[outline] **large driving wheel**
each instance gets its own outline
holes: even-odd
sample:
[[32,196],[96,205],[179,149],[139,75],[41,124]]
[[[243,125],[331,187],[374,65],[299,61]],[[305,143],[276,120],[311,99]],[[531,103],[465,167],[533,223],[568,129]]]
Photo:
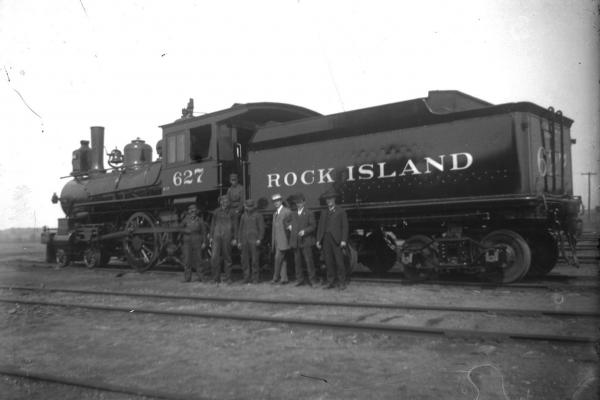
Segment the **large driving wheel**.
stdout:
[[160,247],[160,238],[158,233],[154,232],[155,224],[152,218],[147,214],[143,212],[136,212],[127,221],[125,229],[131,233],[123,240],[123,247],[127,260],[131,267],[140,272],[146,271],[154,266],[158,259]]
[[559,257],[559,250],[557,242],[553,236],[548,232],[537,232],[526,236],[526,239],[531,251],[531,262],[527,277],[540,277],[546,275],[555,267]]
[[358,260],[366,266],[373,272],[378,274],[382,274],[390,270],[394,265],[397,259],[396,250],[396,244],[392,235],[379,229],[375,229],[370,235],[366,236],[360,244]]
[[498,261],[488,267],[484,274],[484,278],[491,281],[499,283],[509,283],[517,281],[526,275],[530,267],[531,261],[531,252],[527,243],[522,236],[515,232],[510,230],[498,230],[492,232],[483,238],[482,243],[483,247],[490,250],[496,249],[500,250],[499,254]]
[[436,277],[438,272],[437,269],[439,263],[436,252],[430,245],[434,241],[426,235],[416,235],[409,238],[403,245],[403,250],[412,253],[412,261],[407,263],[402,263],[404,274],[406,278],[412,281],[417,281],[430,279]]

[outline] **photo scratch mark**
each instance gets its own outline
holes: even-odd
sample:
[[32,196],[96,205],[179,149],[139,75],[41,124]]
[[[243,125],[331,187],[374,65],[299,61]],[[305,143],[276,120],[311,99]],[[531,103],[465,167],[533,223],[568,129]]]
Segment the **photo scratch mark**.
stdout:
[[[12,86],[10,77],[6,68],[6,66],[3,66],[7,79],[8,82],[11,87],[19,97],[25,106],[35,115],[40,119],[41,125],[41,133],[45,133],[44,129],[43,118],[34,110],[31,107],[24,98],[18,90]],[[22,72],[22,76],[24,74],[23,70]]]
[[[22,101],[29,109],[32,113],[36,115],[41,121],[42,119],[42,118],[38,113],[33,110],[25,100],[21,93],[11,85],[11,88],[15,91]],[[4,69],[7,77],[7,81],[10,83],[11,82],[10,77],[7,70],[5,66],[3,67]]]
[[18,90],[14,88],[13,89],[18,95],[21,99],[24,104],[28,107],[31,112],[37,116],[41,120],[42,118],[38,113],[33,110],[25,100]]
[[302,374],[300,374],[300,376],[311,379],[323,381],[323,382],[327,383],[329,382],[325,379],[320,377],[318,377]]
[[87,11],[84,5],[82,0],[79,0],[79,1],[84,12],[86,16],[87,18],[88,16]]

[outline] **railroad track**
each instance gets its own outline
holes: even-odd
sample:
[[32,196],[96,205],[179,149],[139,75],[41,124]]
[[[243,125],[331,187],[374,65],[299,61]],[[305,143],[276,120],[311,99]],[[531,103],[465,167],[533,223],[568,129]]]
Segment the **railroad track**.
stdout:
[[[529,281],[528,280],[507,284],[499,284],[491,282],[485,282],[474,280],[470,278],[439,280],[413,281],[404,279],[402,274],[397,272],[389,272],[381,276],[365,271],[355,271],[351,277],[353,282],[373,284],[387,284],[408,286],[421,285],[436,285],[448,287],[473,287],[481,289],[495,289],[506,288],[523,290],[532,289],[538,289],[555,291],[568,289],[575,291],[598,290],[599,286],[599,276],[549,275]],[[94,268],[99,271],[116,272],[120,274],[138,273],[125,263],[113,263],[104,267]],[[164,265],[153,269],[148,272],[172,275],[181,274],[183,270],[180,266],[170,265]],[[30,266],[47,268],[51,265],[45,262],[29,260],[18,260],[19,262],[26,263]],[[84,265],[74,264],[68,268],[80,268],[85,269]],[[234,275],[239,272],[234,269]]]
[[524,289],[565,290],[565,289],[577,291],[596,290],[600,287],[600,280],[598,275],[587,275],[583,276],[573,275],[567,275],[552,273],[542,277],[536,278],[527,278],[519,282],[504,284],[483,281],[467,276],[449,276],[448,279],[429,280],[413,281],[405,279],[401,273],[397,272],[389,272],[381,276],[374,276],[370,273],[356,272],[352,276],[352,281],[356,282],[380,284],[394,284],[406,286],[423,285],[436,285],[448,287],[473,287],[483,289]]
[[[258,322],[327,329],[340,329],[354,331],[365,331],[390,334],[403,334],[431,335],[445,337],[482,338],[505,340],[545,341],[576,344],[594,343],[599,340],[598,336],[543,333],[519,332],[503,330],[462,329],[427,326],[405,325],[392,323],[394,316],[387,318],[376,323],[347,321],[348,314],[342,313],[342,319],[296,317],[278,316],[269,310],[258,313],[254,310],[241,313],[171,309],[164,306],[164,300],[180,302],[184,301],[197,303],[260,303],[280,307],[296,306],[301,308],[302,315],[308,314],[312,311],[328,308],[343,308],[355,311],[359,309],[408,310],[507,315],[508,314],[517,318],[524,317],[576,318],[595,319],[600,318],[600,314],[595,311],[567,310],[561,311],[553,310],[497,308],[487,307],[463,307],[409,304],[392,304],[295,300],[216,296],[190,296],[174,294],[153,294],[130,292],[115,292],[60,288],[43,288],[4,286],[0,288],[11,293],[26,291],[44,295],[58,293],[81,295],[76,302],[37,300],[28,300],[20,298],[0,298],[0,302],[30,306],[59,307],[73,309],[136,314],[147,314],[161,316],[243,321],[244,322]],[[95,296],[112,297],[111,305],[86,304],[85,296]],[[145,300],[141,304],[113,305],[115,298],[132,298]],[[159,307],[151,307],[148,301],[163,300]],[[312,306],[315,310],[306,310]],[[360,320],[366,319],[361,316]]]
[[131,396],[165,400],[202,400],[206,398],[193,395],[188,396],[137,387],[118,385],[108,383],[101,379],[83,379],[63,376],[46,373],[29,371],[10,365],[0,365],[0,374],[14,378],[27,379],[33,381],[56,384],[80,388],[88,391],[92,390],[112,393],[123,394]]
[[[401,273],[397,272],[389,272],[379,276],[369,271],[357,271],[351,274],[352,282],[368,283],[375,284],[387,284],[408,286],[423,285],[438,285],[450,287],[475,287],[483,289],[497,289],[501,288],[522,289],[562,290],[566,289],[579,291],[592,290],[598,290],[600,283],[598,276],[550,275],[528,281],[528,280],[507,284],[501,284],[476,280],[468,277],[464,277],[445,280],[434,280],[414,281],[405,279]],[[180,274],[183,270],[177,266],[165,266],[151,270],[155,272],[170,274]],[[106,271],[121,271],[134,272],[126,265],[120,265],[115,264],[98,269]]]
[[0,286],[1,290],[58,293],[66,293],[90,295],[113,296],[133,297],[151,299],[183,300],[211,302],[238,303],[256,303],[280,305],[311,306],[369,308],[374,308],[400,310],[414,310],[468,312],[481,313],[514,314],[524,316],[536,316],[543,315],[561,317],[587,317],[600,318],[600,311],[593,311],[533,309],[522,309],[491,307],[444,306],[434,305],[423,305],[407,303],[382,303],[360,302],[321,301],[302,299],[298,300],[278,299],[264,299],[252,297],[240,297],[187,295],[171,294],[153,294],[117,291],[102,291],[62,288],[40,288],[21,286]]
[[[520,282],[508,284],[498,284],[490,282],[470,281],[440,280],[412,281],[403,279],[385,278],[352,277],[352,281],[356,282],[378,284],[393,284],[405,286],[428,285],[434,285],[448,287],[464,287],[475,288],[484,290],[488,289],[490,290],[499,289],[524,290],[537,289],[553,291],[569,290],[570,291],[594,291],[598,290],[600,286],[597,284],[574,284],[569,280],[580,280],[580,277],[565,277],[564,283],[550,282]],[[597,277],[591,277],[596,281]]]

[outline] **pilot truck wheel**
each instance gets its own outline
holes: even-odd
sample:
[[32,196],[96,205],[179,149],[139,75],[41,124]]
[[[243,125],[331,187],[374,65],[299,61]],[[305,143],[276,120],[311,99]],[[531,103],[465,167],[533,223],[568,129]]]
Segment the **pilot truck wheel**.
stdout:
[[65,249],[60,248],[56,250],[56,262],[59,268],[60,267],[64,267],[68,266],[71,260],[71,258],[69,254]]
[[84,250],[83,257],[83,261],[87,268],[94,268],[103,266],[106,262],[106,257],[98,246],[90,246]]

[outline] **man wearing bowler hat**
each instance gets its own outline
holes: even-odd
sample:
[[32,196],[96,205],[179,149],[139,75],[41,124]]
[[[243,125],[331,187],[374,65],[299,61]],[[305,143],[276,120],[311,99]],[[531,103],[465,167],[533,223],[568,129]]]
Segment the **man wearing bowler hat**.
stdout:
[[299,286],[305,283],[303,268],[303,259],[306,265],[307,283],[311,286],[316,285],[316,277],[312,250],[315,243],[316,222],[313,212],[305,208],[305,198],[303,194],[299,192],[294,198],[297,209],[292,215],[290,238],[290,245],[294,252],[294,258],[296,282],[295,285]]
[[[263,216],[256,211],[256,206],[254,200],[249,199],[244,202],[244,212],[241,217],[237,235],[238,246],[241,251],[241,261],[243,272],[243,283],[259,283],[259,253],[258,248],[264,235],[264,223]],[[250,259],[252,260],[250,269]]]
[[337,282],[338,288],[343,291],[346,287],[346,270],[342,250],[347,246],[349,231],[347,215],[345,211],[336,205],[336,199],[337,193],[332,189],[325,192],[322,196],[326,202],[327,208],[321,212],[317,233],[317,248],[323,249],[324,257],[327,268],[327,283],[323,289],[330,289],[334,288]]
[[287,266],[285,258],[290,247],[289,242],[288,235],[292,218],[290,209],[284,206],[281,194],[273,194],[272,200],[275,207],[275,211],[273,215],[272,228],[272,237],[271,248],[274,253],[274,274],[271,283],[273,284],[277,283],[284,284],[288,283]]

